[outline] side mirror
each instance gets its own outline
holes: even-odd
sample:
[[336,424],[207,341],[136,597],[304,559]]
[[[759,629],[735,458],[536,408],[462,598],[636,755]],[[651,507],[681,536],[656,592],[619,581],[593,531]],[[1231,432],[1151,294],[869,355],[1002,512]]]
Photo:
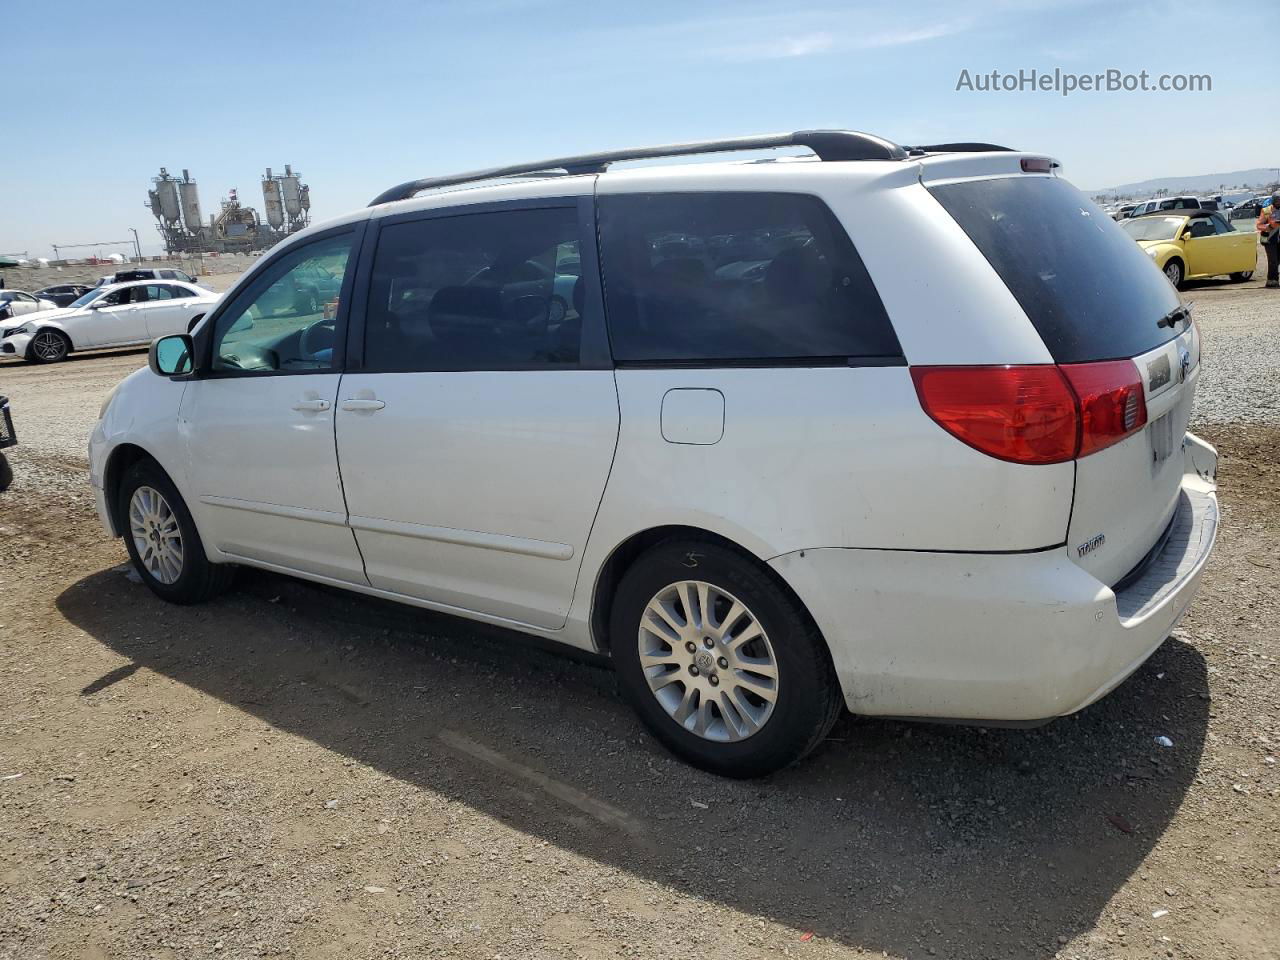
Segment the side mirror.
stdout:
[[1192,238],[1192,232],[1190,228],[1187,228],[1181,233],[1180,238],[1182,240],[1188,240]]
[[193,373],[193,364],[194,348],[192,339],[187,333],[158,338],[152,342],[149,350],[148,364],[152,372],[159,376],[168,377],[178,376]]

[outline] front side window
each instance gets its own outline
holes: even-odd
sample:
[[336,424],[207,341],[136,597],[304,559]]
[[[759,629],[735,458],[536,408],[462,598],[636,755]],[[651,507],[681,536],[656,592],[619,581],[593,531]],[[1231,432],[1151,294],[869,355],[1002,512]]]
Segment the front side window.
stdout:
[[1208,218],[1201,217],[1192,219],[1189,224],[1191,237],[1194,238],[1213,236],[1216,232],[1214,225]]
[[578,270],[579,234],[576,206],[455,215],[394,223],[381,228],[372,269],[365,347],[365,368],[377,372],[564,368],[578,365],[585,299]]
[[900,358],[902,352],[876,289],[850,240],[827,207],[815,197],[795,194],[733,193],[617,194],[600,198],[601,253],[611,337],[616,359],[622,363],[703,363]]
[[[341,281],[348,269],[353,236],[349,233],[303,245],[288,252],[268,267],[217,317],[213,335],[213,369],[225,372],[297,372],[334,369],[336,341],[336,304]],[[325,300],[310,278],[318,268],[339,279],[329,302]]]

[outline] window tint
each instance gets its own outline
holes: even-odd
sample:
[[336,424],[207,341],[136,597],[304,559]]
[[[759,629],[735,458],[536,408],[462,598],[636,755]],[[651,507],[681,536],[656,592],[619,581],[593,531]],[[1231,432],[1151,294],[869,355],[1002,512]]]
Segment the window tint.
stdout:
[[1211,219],[1218,234],[1232,233],[1237,232],[1233,226],[1219,214],[1216,213],[1212,215]]
[[[214,370],[258,372],[322,370],[333,369],[336,331],[337,296],[348,265],[353,235],[346,234],[296,247],[267,268],[216,320],[213,336],[213,366]],[[318,267],[338,280],[329,301],[306,278]]]
[[617,194],[600,198],[601,255],[612,345],[618,362],[717,362],[901,357],[900,347],[871,279],[844,231],[821,200],[806,195],[750,193]]
[[1134,357],[1171,339],[1176,331],[1156,323],[1180,304],[1174,288],[1137,243],[1124,230],[1070,184],[1055,177],[1014,176],[936,185],[927,188],[982,252],[1029,317],[1056,362],[1066,363]]
[[366,330],[365,365],[370,371],[422,371],[551,368],[578,364],[585,300],[582,280],[577,276],[579,255],[577,207],[466,214],[396,223],[381,228],[373,264]]
[[169,300],[173,298],[172,288],[168,285],[156,285],[154,284],[145,286],[147,301]]

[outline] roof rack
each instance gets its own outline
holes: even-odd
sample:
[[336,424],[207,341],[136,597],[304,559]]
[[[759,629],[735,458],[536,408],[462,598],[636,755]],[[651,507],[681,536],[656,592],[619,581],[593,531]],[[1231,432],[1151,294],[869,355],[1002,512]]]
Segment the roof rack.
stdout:
[[809,147],[821,160],[830,161],[906,159],[907,150],[893,142],[863,132],[840,130],[815,130],[643,147],[600,152],[410,181],[386,190],[371,202],[371,206],[409,198],[423,190],[535,173],[562,171],[567,174],[602,173],[610,164],[621,161],[767,149],[794,146]]
[[871,134],[848,130],[810,130],[793,132],[632,148],[586,154],[409,181],[386,190],[371,202],[370,207],[410,198],[420,191],[488,180],[535,175],[601,174],[613,163],[622,161],[768,149],[796,146],[809,148],[823,161],[899,160],[934,152],[1007,151],[1011,148],[986,143],[957,143],[915,147],[905,147]]

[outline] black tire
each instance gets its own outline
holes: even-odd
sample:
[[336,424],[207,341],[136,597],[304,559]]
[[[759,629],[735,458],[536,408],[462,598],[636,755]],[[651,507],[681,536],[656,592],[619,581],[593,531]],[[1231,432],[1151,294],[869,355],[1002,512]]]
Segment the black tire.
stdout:
[[1236,272],[1230,274],[1230,281],[1238,283],[1250,281],[1253,275],[1253,270]]
[[1176,289],[1181,289],[1185,279],[1185,266],[1181,260],[1175,257],[1170,259],[1166,264],[1163,270],[1166,276]]
[[[207,559],[201,539],[185,502],[164,470],[154,460],[144,459],[136,462],[127,471],[120,485],[117,515],[127,550],[135,568],[146,585],[160,598],[174,604],[187,605],[207,601],[227,589],[234,578],[235,567],[212,563]],[[134,494],[140,487],[150,487],[161,495],[177,521],[182,545],[182,560],[181,571],[173,582],[166,583],[156,577],[140,557],[139,548],[130,530],[130,505]]]
[[[715,543],[683,539],[660,542],[642,554],[626,572],[614,596],[610,627],[612,652],[622,691],[648,729],[674,753],[695,766],[726,777],[747,778],[767,775],[800,760],[823,741],[842,709],[843,698],[825,642],[813,622],[795,598],[754,560]],[[638,637],[646,605],[664,588],[682,581],[703,581],[731,594],[747,607],[769,637],[778,671],[776,698],[772,713],[758,730],[744,739],[717,742],[698,735],[674,720],[650,689],[641,665]]]
[[0,492],[7,490],[12,483],[14,476],[11,466],[3,452],[0,450]]
[[[65,333],[52,329],[42,329],[37,332],[28,346],[27,359],[35,363],[48,363],[59,362],[66,359],[72,348],[71,341]],[[36,340],[45,337],[51,345],[61,346],[52,353],[42,351],[38,352],[36,346]]]

